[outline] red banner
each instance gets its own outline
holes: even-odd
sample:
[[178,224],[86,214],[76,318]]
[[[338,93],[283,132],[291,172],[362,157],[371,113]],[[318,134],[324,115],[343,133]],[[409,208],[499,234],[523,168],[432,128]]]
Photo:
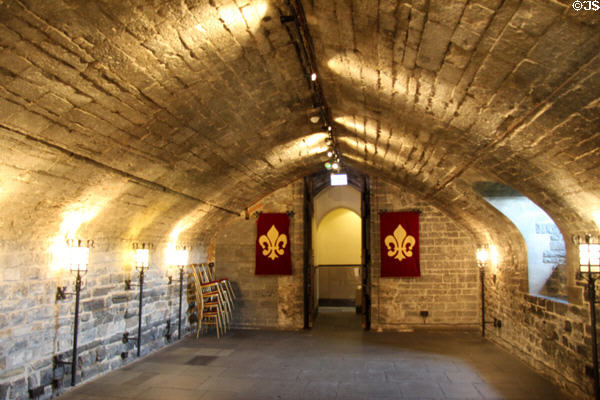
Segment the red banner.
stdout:
[[380,215],[381,268],[381,277],[420,277],[419,247],[419,212],[387,212]]
[[288,214],[260,214],[257,221],[256,261],[255,275],[273,275],[271,274],[292,275],[291,255],[290,251],[289,226],[290,223]]

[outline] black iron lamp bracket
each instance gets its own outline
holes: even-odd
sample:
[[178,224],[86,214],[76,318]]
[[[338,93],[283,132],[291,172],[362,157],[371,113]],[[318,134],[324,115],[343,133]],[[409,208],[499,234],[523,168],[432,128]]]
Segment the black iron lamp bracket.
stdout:
[[125,290],[131,290],[134,286],[138,286],[137,284],[133,284],[131,283],[131,279],[127,279],[124,281],[125,285]]
[[56,297],[56,301],[65,300],[67,299],[67,296],[70,296],[75,294],[76,293],[66,292],[66,286],[58,286],[57,288]]
[[132,281],[131,279],[127,279],[124,281],[125,285],[125,290],[131,290],[135,287],[138,287],[142,285],[136,283],[132,283]]
[[63,360],[61,355],[54,355],[52,359],[53,370],[57,369],[59,367],[64,367],[64,365],[71,365],[72,363],[73,362]]
[[422,210],[418,209],[407,209],[393,210],[383,209],[379,209],[378,212],[379,214],[383,214],[391,212],[412,212],[420,214],[422,214]]
[[171,333],[171,322],[172,321],[168,320],[166,322],[166,330],[165,337],[167,341],[170,341],[171,339],[172,334]]
[[122,340],[123,343],[128,343],[130,341],[137,341],[137,337],[131,337],[129,336],[129,332],[125,332],[123,335]]
[[[288,215],[289,218],[291,218],[295,216],[295,211],[291,210],[287,210],[287,211],[283,212]],[[265,212],[261,211],[257,211],[252,214],[255,218],[257,218]]]

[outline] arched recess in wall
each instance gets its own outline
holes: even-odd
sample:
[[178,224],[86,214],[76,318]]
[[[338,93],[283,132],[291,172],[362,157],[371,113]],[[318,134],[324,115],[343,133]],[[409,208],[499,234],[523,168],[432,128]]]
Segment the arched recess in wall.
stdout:
[[517,228],[523,237],[527,247],[529,294],[545,297],[561,301],[567,301],[567,278],[566,249],[563,236],[553,219],[542,209],[527,197],[510,187],[500,183],[492,182],[476,182],[473,186],[476,191],[488,202],[508,218]]

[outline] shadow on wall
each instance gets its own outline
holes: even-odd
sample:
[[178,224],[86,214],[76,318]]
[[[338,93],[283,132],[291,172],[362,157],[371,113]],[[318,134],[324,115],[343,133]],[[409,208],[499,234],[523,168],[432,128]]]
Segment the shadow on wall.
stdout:
[[501,183],[489,182],[478,182],[474,184],[474,188],[482,197],[503,214],[517,227],[524,239],[527,247],[529,288],[529,294],[549,297],[558,300],[567,301],[567,281],[566,250],[563,237],[558,227],[548,214],[528,198],[515,190]]

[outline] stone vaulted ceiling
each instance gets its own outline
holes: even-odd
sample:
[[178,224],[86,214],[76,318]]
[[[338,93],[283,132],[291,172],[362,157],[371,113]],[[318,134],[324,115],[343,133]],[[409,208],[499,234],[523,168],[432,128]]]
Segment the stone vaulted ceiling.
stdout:
[[[68,215],[77,215],[77,228],[95,219],[94,231],[129,239],[143,234],[163,237],[185,231],[192,236],[212,229],[232,211],[238,212],[289,181],[321,170],[326,158],[322,128],[308,121],[315,102],[299,57],[294,22],[282,23],[279,18],[300,9],[295,1],[141,0],[97,1],[69,0],[0,0],[0,211],[3,239],[68,230]],[[377,175],[436,201],[443,209],[476,230],[484,229],[492,210],[471,189],[475,180],[501,181],[521,191],[549,212],[565,233],[595,228],[594,218],[600,219],[600,13],[591,11],[574,11],[566,1],[471,0],[449,1],[335,0],[301,1],[312,40],[320,84],[334,123],[334,133],[345,165],[362,172]]]

